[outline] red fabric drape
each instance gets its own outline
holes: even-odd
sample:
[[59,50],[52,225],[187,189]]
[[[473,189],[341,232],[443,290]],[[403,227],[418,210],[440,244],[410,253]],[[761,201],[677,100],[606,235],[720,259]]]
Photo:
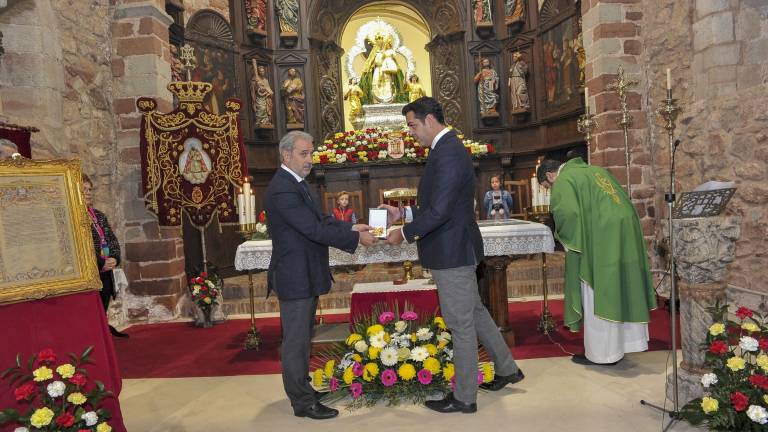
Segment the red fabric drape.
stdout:
[[8,139],[15,143],[17,146],[21,155],[27,158],[31,158],[31,148],[30,144],[31,132],[22,130],[3,128],[5,127],[0,127],[0,138]]
[[[93,381],[98,380],[104,383],[105,387],[116,395],[104,400],[101,406],[111,411],[113,417],[109,422],[115,432],[126,431],[123,421],[118,399],[121,389],[121,378],[116,354],[98,291],[93,291],[22,303],[0,306],[0,328],[2,332],[2,341],[0,345],[0,371],[15,365],[16,355],[20,353],[24,360],[44,349],[51,348],[57,355],[57,364],[68,359],[67,354],[71,352],[79,355],[89,346],[95,347],[90,355],[91,363],[84,366],[89,376],[89,384],[85,387],[90,390]],[[13,393],[14,387],[10,387],[7,381],[0,381],[0,409],[15,408],[25,413],[30,404],[16,404]],[[12,431],[14,427],[0,427],[2,431]]]

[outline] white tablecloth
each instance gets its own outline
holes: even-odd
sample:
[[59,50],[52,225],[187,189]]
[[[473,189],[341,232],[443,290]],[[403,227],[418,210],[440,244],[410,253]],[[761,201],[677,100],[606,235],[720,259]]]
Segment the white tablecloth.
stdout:
[[[504,223],[481,223],[480,229],[483,239],[485,256],[500,256],[554,252],[554,241],[551,230],[545,225],[533,222],[512,220]],[[414,261],[419,260],[415,243],[408,244],[404,243],[398,246],[387,245],[383,240],[370,247],[359,246],[353,255],[334,248],[329,248],[329,262],[330,266],[393,262]],[[258,241],[246,241],[238,246],[235,259],[235,268],[240,271],[247,270],[268,269],[271,256],[272,246],[271,240],[260,240]]]
[[352,294],[375,293],[386,292],[420,291],[425,290],[436,290],[436,284],[428,284],[429,279],[413,279],[404,284],[398,285],[393,284],[392,281],[363,283],[357,283],[353,285]]

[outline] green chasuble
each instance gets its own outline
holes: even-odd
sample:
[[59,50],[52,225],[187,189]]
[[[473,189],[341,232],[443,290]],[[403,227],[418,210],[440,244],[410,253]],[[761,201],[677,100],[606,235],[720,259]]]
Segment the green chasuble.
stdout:
[[602,168],[588,165],[579,157],[564,164],[552,187],[551,194],[551,211],[555,220],[557,238],[567,248],[565,268],[565,324],[573,331],[579,331],[583,313],[581,291],[581,280],[590,285],[594,291],[594,315],[609,321],[642,323],[649,321],[649,311],[656,308],[655,292],[651,278],[643,235],[637,214],[625,191],[612,175]]

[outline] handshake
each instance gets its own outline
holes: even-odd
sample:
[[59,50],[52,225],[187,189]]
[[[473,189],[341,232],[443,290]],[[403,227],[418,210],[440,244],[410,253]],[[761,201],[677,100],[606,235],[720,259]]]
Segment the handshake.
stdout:
[[352,230],[359,232],[359,243],[365,246],[370,246],[376,243],[379,238],[386,239],[386,243],[392,245],[400,245],[404,240],[401,229],[390,230],[386,237],[387,227],[402,218],[401,210],[399,208],[384,204],[375,209],[371,209],[370,214],[369,221],[371,225],[361,224],[353,225]]

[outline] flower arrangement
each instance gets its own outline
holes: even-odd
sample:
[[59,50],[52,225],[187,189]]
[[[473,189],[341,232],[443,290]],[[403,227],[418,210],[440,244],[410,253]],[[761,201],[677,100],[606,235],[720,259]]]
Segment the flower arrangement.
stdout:
[[13,391],[16,402],[30,404],[29,408],[23,415],[13,408],[0,411],[0,424],[17,424],[16,432],[28,432],[32,429],[42,431],[83,432],[87,431],[110,432],[112,429],[107,420],[111,417],[111,412],[98,406],[104,398],[112,395],[101,382],[95,381],[89,386],[88,372],[82,367],[89,362],[89,355],[94,347],[89,347],[80,355],[69,354],[69,361],[58,361],[56,353],[51,349],[45,349],[30,357],[26,363],[22,362],[20,353],[16,358],[16,365],[4,371],[0,376],[16,387]]
[[[429,148],[416,144],[415,138],[406,131],[391,131],[378,128],[367,128],[369,129],[340,132],[325,140],[313,153],[313,164],[324,164],[361,163],[394,160],[399,157],[392,157],[390,146],[392,142],[402,141],[402,155],[401,160],[408,162],[422,160],[428,157]],[[496,152],[492,144],[483,144],[467,139],[462,135],[457,135],[473,157]]]
[[736,311],[737,321],[728,319],[728,307],[716,305],[709,310],[715,321],[709,328],[706,340],[702,345],[702,349],[705,353],[705,364],[711,368],[711,372],[704,374],[701,380],[705,393],[704,397],[690,402],[682,410],[682,416],[695,425],[705,423],[711,430],[726,431],[768,431],[768,394],[768,327],[766,327],[766,317],[742,306]]
[[189,287],[192,300],[197,304],[204,314],[203,327],[209,327],[212,325],[210,317],[212,308],[217,302],[221,293],[220,289],[222,280],[218,275],[214,268],[209,267],[210,272],[195,270],[190,277],[189,282]]
[[268,231],[267,222],[267,218],[265,210],[262,210],[258,216],[258,221],[255,226],[255,230],[251,237],[251,240],[266,240],[270,238]]
[[[316,369],[312,375],[312,383],[315,388],[330,391],[331,397],[342,398],[351,395],[352,401],[349,407],[371,406],[383,399],[390,405],[396,405],[402,400],[410,399],[414,403],[422,403],[426,397],[435,393],[451,391],[454,385],[454,370],[451,334],[447,329],[442,317],[434,316],[422,319],[406,305],[406,311],[399,313],[397,308],[383,308],[377,304],[371,316],[356,323],[353,331],[335,352],[326,353],[323,367]],[[492,363],[480,363],[478,370],[478,383],[489,382],[495,377]]]

